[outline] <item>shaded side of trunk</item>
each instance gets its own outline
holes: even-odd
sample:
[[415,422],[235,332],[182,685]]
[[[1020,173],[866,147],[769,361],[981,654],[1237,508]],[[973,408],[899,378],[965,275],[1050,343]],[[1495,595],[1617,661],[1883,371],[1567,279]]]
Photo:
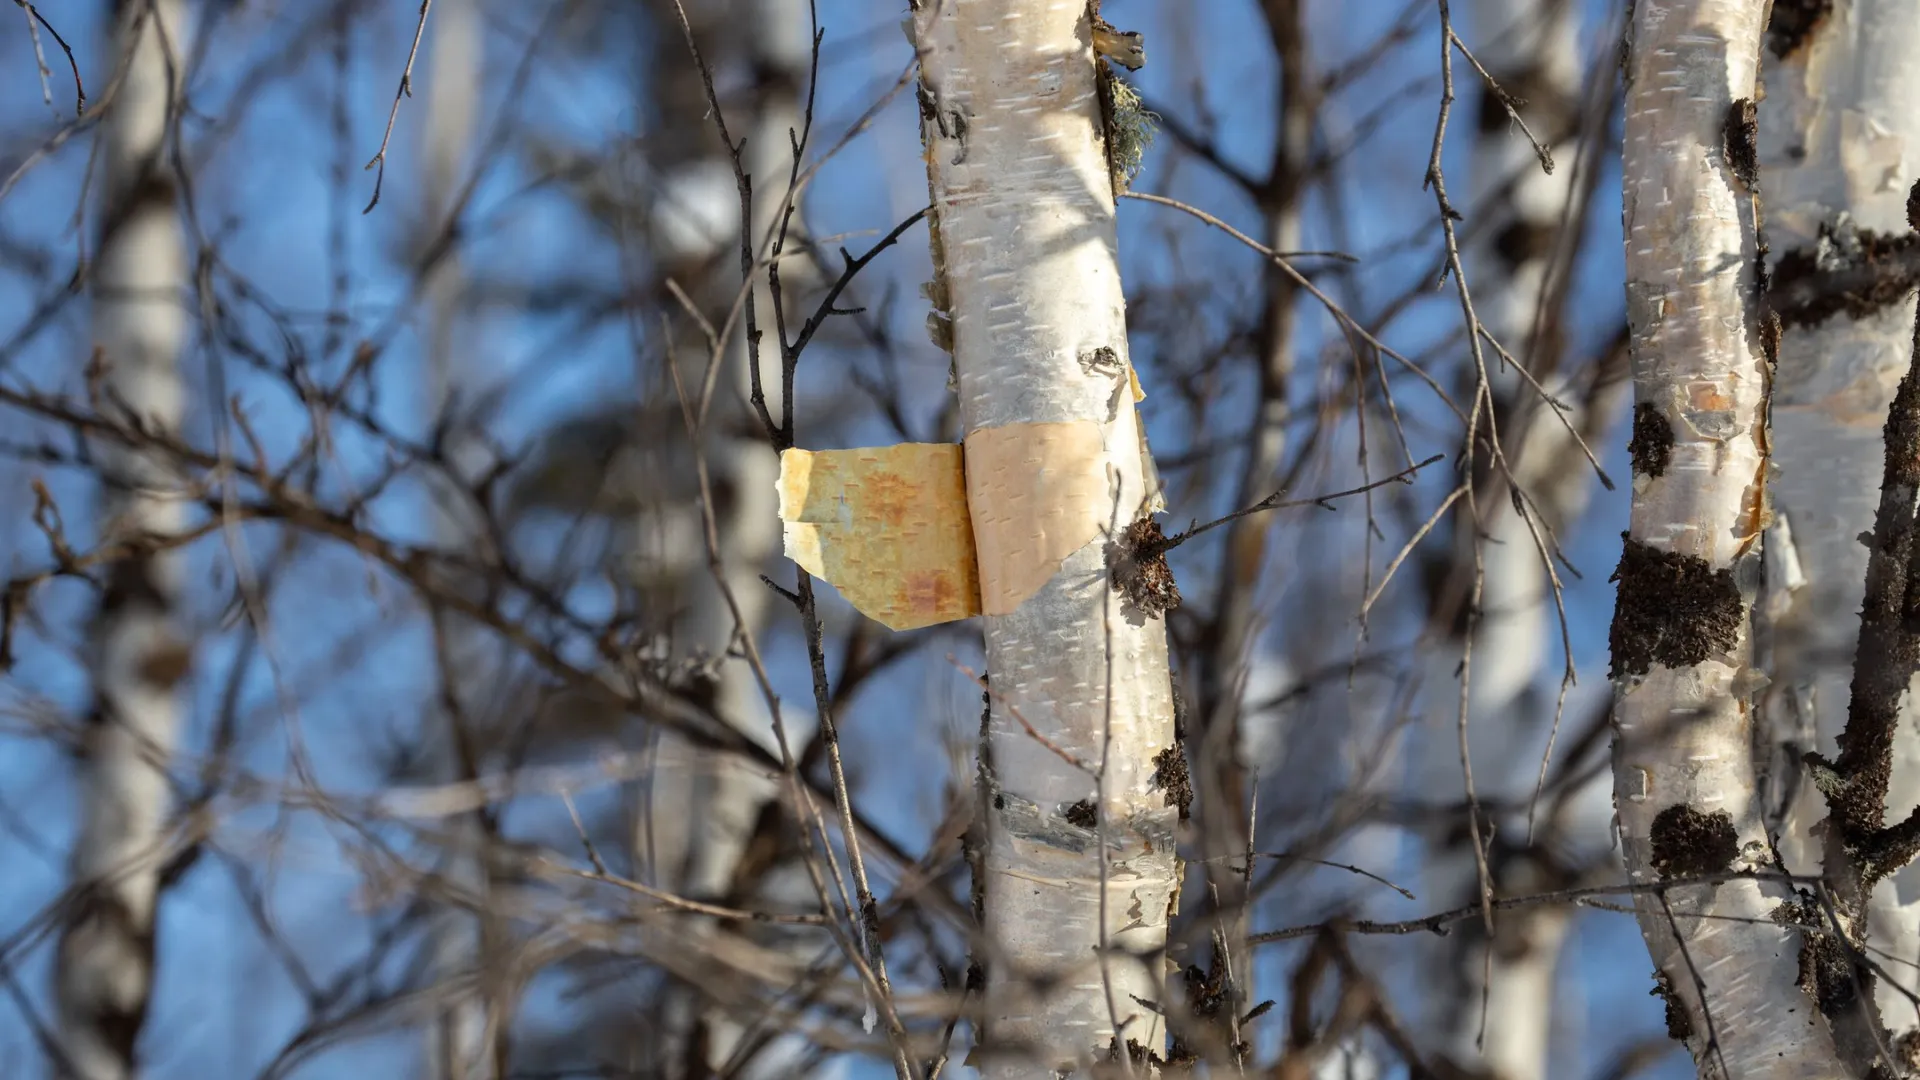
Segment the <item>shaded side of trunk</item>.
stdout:
[[[152,985],[160,845],[171,798],[165,770],[175,748],[180,720],[178,690],[190,671],[191,648],[177,617],[182,569],[178,553],[126,559],[111,566],[92,630],[94,701],[80,767],[80,831],[70,858],[73,884],[80,891],[59,942],[55,976],[59,1046],[77,1080],[123,1080],[137,1074],[136,1045],[147,1014]],[[183,92],[184,4],[179,0],[116,4],[114,50],[128,68],[101,132],[101,234],[94,280],[94,334],[107,410],[128,413],[159,431],[176,432],[183,420],[186,394],[178,363],[186,331],[186,256],[176,208],[177,186],[167,151],[174,104]],[[100,449],[102,534],[121,537],[178,532],[186,520],[176,481],[159,460],[104,444]]]
[[[1725,149],[1734,102],[1753,98],[1765,0],[1638,0],[1630,30],[1623,157],[1626,284],[1636,402],[1633,498],[1611,638],[1616,695],[1614,752],[1615,804],[1626,867],[1635,883],[1769,864],[1753,759],[1751,603],[1757,586],[1768,466],[1766,408],[1771,363],[1763,345],[1756,293],[1757,247],[1746,161]],[[1635,906],[1660,982],[1703,1077],[1749,1080],[1846,1076],[1818,1011],[1796,986],[1800,935],[1772,917],[1792,895],[1783,884],[1743,879],[1637,894]]]
[[[1798,777],[1798,752],[1812,747],[1831,756],[1848,713],[1850,677],[1869,551],[1856,538],[1873,528],[1882,468],[1882,427],[1895,386],[1908,366],[1914,301],[1909,293],[1878,307],[1843,306],[1823,314],[1787,312],[1773,406],[1775,524],[1769,535],[1767,594],[1760,610],[1771,638],[1774,680],[1765,703],[1770,737],[1785,744],[1768,808],[1793,800],[1779,833],[1790,870],[1818,872],[1822,855],[1806,831],[1827,813],[1813,786]],[[1873,245],[1904,234],[1906,196],[1920,140],[1920,17],[1902,0],[1853,0],[1837,5],[1804,36],[1772,33],[1762,67],[1768,91],[1761,109],[1760,147],[1767,234],[1776,278],[1783,287],[1863,260]],[[1920,872],[1911,866],[1878,885],[1871,899],[1867,943],[1898,958],[1920,955]],[[1887,804],[1897,815],[1920,801],[1920,734],[1909,698]],[[1882,965],[1880,1009],[1895,1036],[1914,1029],[1914,1011],[1903,993],[1916,990],[1916,972],[1906,963]]]
[[[1146,1003],[1165,1000],[1160,955],[1175,887],[1174,812],[1155,783],[1157,759],[1174,745],[1165,627],[1157,616],[1127,610],[1109,584],[1107,540],[1144,515],[1147,494],[1137,419],[1127,379],[1127,341],[1109,172],[1088,14],[1083,6],[1038,0],[924,0],[912,18],[921,60],[922,122],[934,208],[934,305],[948,312],[967,449],[969,500],[981,556],[991,708],[982,769],[984,915],[988,978],[979,1062],[986,1077],[1048,1077],[1130,1046],[1159,1050],[1164,1022]],[[1061,492],[1091,493],[1092,537],[1055,557],[1062,534],[1078,539],[1083,522]],[[1059,513],[1060,525],[1029,536],[1019,523]]]

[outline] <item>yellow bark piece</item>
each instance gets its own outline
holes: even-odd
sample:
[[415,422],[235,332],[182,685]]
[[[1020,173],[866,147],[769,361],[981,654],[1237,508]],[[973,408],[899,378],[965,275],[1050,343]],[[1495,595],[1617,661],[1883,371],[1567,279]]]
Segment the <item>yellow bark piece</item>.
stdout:
[[969,514],[961,446],[952,444],[904,444],[885,447],[825,451],[787,450],[782,453],[778,492],[787,555],[810,573],[834,585],[856,609],[893,630],[907,630],[961,619],[981,613],[977,560]]
[[1054,576],[1064,559],[1096,538],[1113,513],[1101,427],[1093,421],[1005,425],[977,430],[967,437],[967,490],[979,556],[982,608],[987,615],[1009,614]]
[[833,584],[858,611],[898,631],[978,616],[1010,614],[1054,576],[1066,558],[1096,538],[1112,512],[1101,426],[1091,421],[1003,425],[974,431],[964,445],[916,444],[828,451],[786,450],[782,455],[778,491],[786,554],[811,574]]

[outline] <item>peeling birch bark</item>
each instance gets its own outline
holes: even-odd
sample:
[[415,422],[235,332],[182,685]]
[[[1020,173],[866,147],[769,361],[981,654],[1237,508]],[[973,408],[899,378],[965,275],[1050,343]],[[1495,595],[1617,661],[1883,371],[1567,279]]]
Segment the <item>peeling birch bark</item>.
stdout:
[[[1611,641],[1616,692],[1614,758],[1616,814],[1627,867],[1634,882],[1769,864],[1754,764],[1750,609],[1759,580],[1760,538],[1766,522],[1768,357],[1763,347],[1756,293],[1757,244],[1751,197],[1724,148],[1730,109],[1755,94],[1765,0],[1638,0],[1631,22],[1623,167],[1627,294],[1637,418],[1671,434],[1660,455],[1637,454],[1631,514]],[[1738,879],[1636,895],[1637,914],[1660,980],[1702,1077],[1745,1080],[1847,1076],[1818,1012],[1796,986],[1800,935],[1772,918],[1792,894],[1784,884]]]
[[[983,754],[984,910],[988,976],[983,1038],[974,1055],[985,1077],[1041,1077],[1106,1058],[1116,1041],[1159,1051],[1164,1021],[1139,1001],[1163,1002],[1162,950],[1175,880],[1174,811],[1154,784],[1154,759],[1174,742],[1165,628],[1156,618],[1128,618],[1110,585],[1102,534],[1072,551],[1039,589],[1008,613],[984,616],[992,714]],[[1003,531],[984,517],[973,465],[979,433],[1014,424],[1091,424],[1099,431],[1098,455],[1034,453],[1017,465],[1068,490],[1094,480],[1107,495],[1108,535],[1130,524],[1147,504],[1138,423],[1125,373],[1127,344],[1110,174],[1106,158],[1087,5],[1081,0],[922,0],[911,19],[921,59],[922,126],[933,205],[934,295],[949,315],[983,584],[1006,577],[983,537]]]

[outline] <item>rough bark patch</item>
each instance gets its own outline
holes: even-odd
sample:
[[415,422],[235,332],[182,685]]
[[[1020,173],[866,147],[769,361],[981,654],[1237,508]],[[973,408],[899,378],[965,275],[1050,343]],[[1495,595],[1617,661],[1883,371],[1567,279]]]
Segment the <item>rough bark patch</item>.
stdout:
[[1683,1001],[1674,989],[1671,978],[1665,971],[1655,971],[1655,987],[1650,992],[1650,996],[1658,997],[1663,1000],[1666,1026],[1670,1038],[1680,1042],[1687,1040],[1692,1034],[1691,1018]]
[[1153,758],[1155,769],[1149,781],[1150,789],[1160,789],[1165,792],[1163,805],[1177,808],[1179,820],[1188,820],[1193,794],[1188,764],[1181,744],[1177,740]]
[[1715,569],[1698,557],[1659,550],[1626,536],[1622,558],[1611,580],[1619,583],[1610,640],[1612,678],[1647,674],[1655,662],[1674,669],[1696,666],[1718,652],[1728,651],[1736,644],[1745,616],[1745,605],[1730,569]]
[[1062,807],[1062,815],[1068,823],[1082,828],[1093,829],[1097,824],[1097,808],[1091,800],[1084,799]]
[[137,918],[126,904],[94,883],[84,889],[69,910],[65,935],[60,945],[61,963],[97,962],[104,956],[123,958],[114,978],[104,983],[97,978],[80,981],[86,999],[75,1003],[83,1016],[81,1023],[106,1043],[116,1060],[130,1064],[135,1061],[135,1047],[149,1010],[155,944],[152,925]]
[[1670,462],[1672,449],[1675,440],[1672,425],[1653,403],[1642,402],[1635,405],[1630,441],[1628,445],[1634,473],[1656,478],[1662,476]]
[[1652,848],[1652,868],[1664,878],[1711,875],[1726,871],[1738,855],[1738,837],[1730,815],[1726,810],[1704,813],[1687,804],[1675,804],[1660,812],[1650,827],[1649,837]]
[[1831,933],[1817,932],[1805,934],[1798,960],[1797,986],[1812,998],[1822,1013],[1830,1017],[1843,1014],[1856,1003],[1862,976],[1870,979],[1872,974],[1857,971],[1848,947]]
[[1112,587],[1124,597],[1128,609],[1125,613],[1131,618],[1158,617],[1179,606],[1182,598],[1170,567],[1165,559],[1166,540],[1159,523],[1144,516],[1132,523],[1107,545],[1107,559]]
[[1920,236],[1882,234],[1871,230],[1822,226],[1819,239],[1812,248],[1798,248],[1783,255],[1772,275],[1770,302],[1787,326],[1816,325],[1840,313],[1860,319],[1902,300],[1920,279]]
[[1730,169],[1743,186],[1751,190],[1756,186],[1758,178],[1757,149],[1758,130],[1757,123],[1757,105],[1752,98],[1743,98],[1733,102],[1726,117],[1724,129],[1724,149]]
[[1775,56],[1784,59],[1806,44],[1822,20],[1833,10],[1834,0],[1775,0],[1768,26],[1768,45]]
[[192,652],[185,643],[169,637],[143,654],[138,667],[139,678],[150,686],[164,691],[174,689],[191,671]]

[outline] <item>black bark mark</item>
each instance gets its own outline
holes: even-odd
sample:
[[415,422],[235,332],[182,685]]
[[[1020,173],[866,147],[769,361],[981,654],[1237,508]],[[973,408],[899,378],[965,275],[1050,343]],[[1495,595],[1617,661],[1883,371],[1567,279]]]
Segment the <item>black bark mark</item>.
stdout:
[[1699,557],[1658,550],[1626,535],[1622,558],[1611,580],[1619,582],[1615,614],[1610,633],[1611,677],[1645,675],[1655,663],[1674,668],[1692,667],[1736,645],[1747,611],[1731,569],[1714,569]]
[[59,948],[61,964],[92,965],[103,952],[112,954],[123,967],[110,975],[102,973],[79,984],[84,990],[100,992],[77,1005],[84,1011],[84,1025],[104,1042],[117,1061],[125,1064],[130,1075],[136,1060],[136,1045],[148,1013],[155,948],[153,925],[141,922],[119,898],[93,884],[82,890],[71,907]]
[[1107,545],[1106,553],[1111,585],[1125,600],[1123,613],[1133,620],[1161,616],[1180,605],[1182,597],[1164,553],[1171,547],[1158,524],[1148,516],[1136,520]]
[[[1920,370],[1911,363],[1892,400],[1884,430],[1883,480],[1871,541],[1846,726],[1838,738],[1839,757],[1830,764],[1812,754],[1807,757],[1848,848],[1858,853],[1884,826],[1894,742],[1900,723],[1900,710],[1911,676],[1920,669],[1920,634],[1908,617],[1909,594],[1915,590],[1916,535],[1915,500],[1920,494]],[[1861,866],[1864,887],[1871,888],[1871,876],[1891,868]],[[1920,329],[1916,329],[1916,349],[1920,349]]]
[[1684,1043],[1692,1034],[1693,1030],[1691,1019],[1684,1002],[1675,990],[1670,976],[1665,971],[1655,971],[1655,987],[1648,993],[1661,999],[1664,1005],[1664,1018],[1668,1034],[1673,1040]]
[[1187,760],[1182,747],[1177,739],[1153,759],[1155,769],[1149,781],[1150,789],[1156,788],[1165,791],[1163,805],[1176,807],[1180,821],[1189,820],[1190,807],[1194,797]]
[[[1774,271],[1768,301],[1787,326],[1816,325],[1843,313],[1855,318],[1863,318],[1903,299],[1920,280],[1920,239],[1912,234],[1897,236],[1866,230],[1823,225],[1813,249],[1794,249],[1783,256]],[[1915,212],[1910,199],[1909,217]]]
[[1750,191],[1757,187],[1758,177],[1757,150],[1757,104],[1750,97],[1733,101],[1726,118],[1723,134],[1724,150],[1730,169],[1738,180]]
[[1672,425],[1654,404],[1647,402],[1636,403],[1633,416],[1632,431],[1628,447],[1634,473],[1654,478],[1662,476],[1669,465],[1675,439]]
[[1687,804],[1675,804],[1660,812],[1651,824],[1649,837],[1652,848],[1652,868],[1664,878],[1712,875],[1727,871],[1738,854],[1738,838],[1731,816],[1726,810],[1704,813]]
[[1820,24],[1833,9],[1834,0],[1775,0],[1768,26],[1768,46],[1777,58],[1787,58],[1808,42]]

